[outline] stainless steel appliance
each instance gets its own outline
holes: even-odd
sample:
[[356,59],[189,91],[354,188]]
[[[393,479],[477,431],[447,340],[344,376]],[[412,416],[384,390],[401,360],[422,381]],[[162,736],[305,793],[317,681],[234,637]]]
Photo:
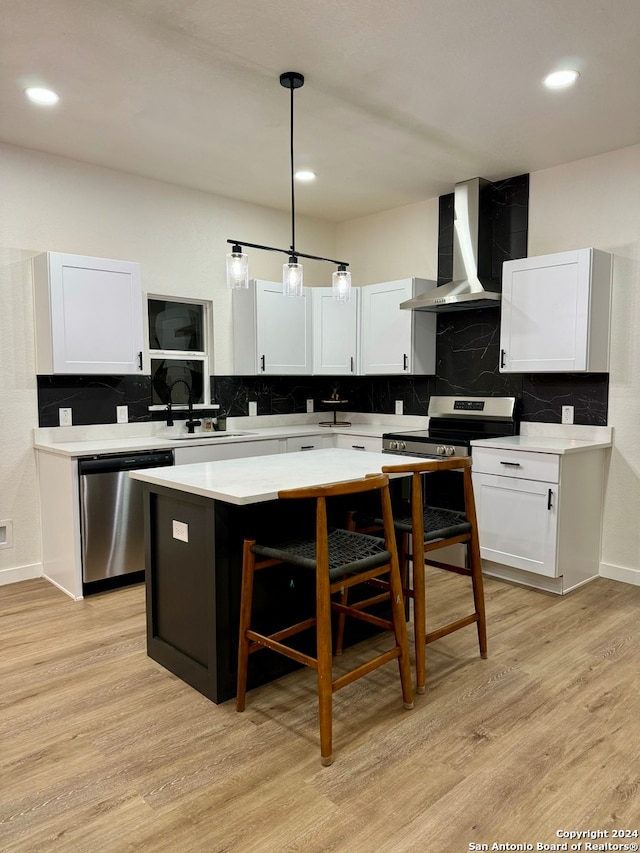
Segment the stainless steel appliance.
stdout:
[[480,178],[476,178],[454,185],[453,281],[431,289],[422,295],[401,303],[400,308],[408,310],[418,310],[438,313],[499,306],[501,297],[500,284],[491,277],[492,265],[492,246],[490,182]]
[[[519,434],[519,423],[516,397],[433,396],[430,400],[428,409],[429,423],[427,430],[415,430],[383,434],[383,452],[396,455],[435,458],[471,455],[471,440]],[[462,510],[464,506],[462,476],[459,471],[430,473],[424,487],[425,501],[432,505]]]
[[470,442],[475,439],[498,437],[519,434],[519,421],[517,415],[517,401],[515,397],[500,397],[434,396],[430,398],[428,410],[429,424],[427,430],[413,430],[383,434],[383,452],[432,457],[465,456],[471,454]]
[[83,589],[84,593],[97,591],[131,581],[133,573],[144,571],[145,564],[142,484],[131,479],[128,474],[129,470],[173,465],[173,452],[169,450],[129,454],[103,455],[79,460]]

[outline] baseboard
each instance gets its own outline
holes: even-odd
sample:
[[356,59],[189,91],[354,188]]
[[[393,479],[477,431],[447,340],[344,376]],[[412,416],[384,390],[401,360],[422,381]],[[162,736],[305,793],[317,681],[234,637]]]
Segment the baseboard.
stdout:
[[640,568],[633,568],[615,565],[601,562],[599,568],[599,573],[601,577],[615,580],[634,585],[640,586]]
[[6,585],[26,580],[38,578],[42,576],[43,570],[42,562],[28,565],[8,568],[0,570],[0,586]]

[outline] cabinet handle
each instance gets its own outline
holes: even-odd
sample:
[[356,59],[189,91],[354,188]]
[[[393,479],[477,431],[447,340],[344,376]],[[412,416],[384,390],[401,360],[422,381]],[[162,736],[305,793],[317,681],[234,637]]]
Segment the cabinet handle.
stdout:
[[407,371],[408,369],[408,355],[405,353],[403,356],[403,360],[404,370]]
[[354,371],[354,358],[352,355],[350,358],[350,371],[353,375]]
[[361,450],[365,450],[365,446],[363,445],[352,445],[352,448],[355,449]]
[[547,510],[551,510],[553,506],[552,501],[552,496],[553,494],[552,489],[548,489],[548,493]]
[[503,368],[505,367],[505,356],[506,354],[504,349],[501,349],[500,354],[501,352],[500,359],[500,367]]
[[517,468],[521,467],[521,463],[515,462],[513,462],[501,461],[500,464],[507,467],[512,467]]
[[260,356],[261,370],[263,373],[265,370],[265,355]]
[[143,354],[141,350],[138,354],[138,358],[139,368],[142,372],[143,368]]
[[315,445],[302,445],[300,449],[303,450],[310,450],[315,448]]

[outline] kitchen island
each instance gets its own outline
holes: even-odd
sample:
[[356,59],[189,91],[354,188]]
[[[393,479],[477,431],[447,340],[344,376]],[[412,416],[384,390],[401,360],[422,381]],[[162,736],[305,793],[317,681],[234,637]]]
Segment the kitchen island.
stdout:
[[[280,490],[353,480],[380,471],[391,459],[383,453],[340,449],[325,449],[162,468],[133,471],[129,475],[145,484],[147,651],[149,656],[217,704],[235,696],[242,547],[243,538],[260,538],[282,531],[285,536],[297,535],[311,517],[307,501],[281,503],[277,497]],[[280,614],[299,613],[302,620],[314,613],[314,579],[282,566],[281,571],[260,573],[254,595],[255,618],[278,624]],[[267,651],[250,659],[249,687],[266,682],[294,669],[296,663]],[[347,644],[361,638],[357,631],[346,638]]]

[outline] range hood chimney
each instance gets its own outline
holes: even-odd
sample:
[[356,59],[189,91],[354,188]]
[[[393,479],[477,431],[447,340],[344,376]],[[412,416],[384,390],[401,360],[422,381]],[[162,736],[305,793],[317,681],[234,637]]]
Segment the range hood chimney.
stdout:
[[435,312],[446,312],[499,306],[501,297],[498,283],[490,279],[491,261],[491,226],[488,206],[491,183],[481,178],[475,178],[455,185],[454,198],[453,281],[435,288],[424,294],[401,303],[400,308],[408,310],[417,310]]

